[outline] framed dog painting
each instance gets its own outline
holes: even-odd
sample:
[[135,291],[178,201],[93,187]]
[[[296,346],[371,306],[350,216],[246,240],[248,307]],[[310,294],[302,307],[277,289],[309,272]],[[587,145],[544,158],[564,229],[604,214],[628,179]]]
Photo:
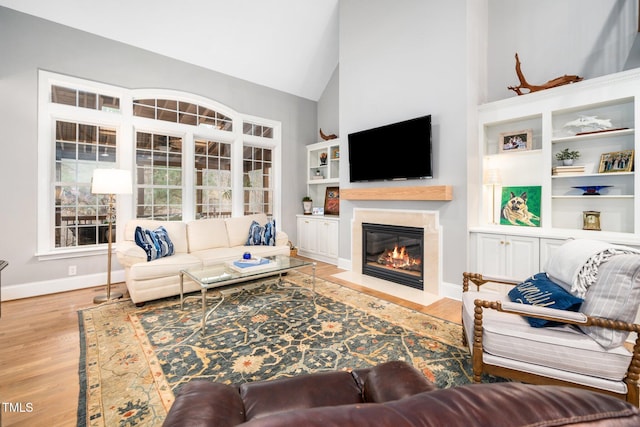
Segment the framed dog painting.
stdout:
[[500,225],[506,225],[540,227],[541,219],[541,186],[516,186],[508,187],[506,186],[502,188],[501,211]]

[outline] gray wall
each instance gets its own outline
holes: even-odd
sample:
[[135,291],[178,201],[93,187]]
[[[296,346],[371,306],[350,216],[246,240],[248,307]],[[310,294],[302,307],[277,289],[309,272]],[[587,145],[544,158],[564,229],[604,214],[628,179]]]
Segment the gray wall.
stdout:
[[[282,122],[283,160],[283,182],[288,183],[283,195],[283,208],[280,223],[295,241],[295,216],[300,210],[300,196],[305,192],[303,180],[298,179],[304,175],[304,145],[317,139],[317,103],[221,74],[24,14],[0,6],[0,173],[2,209],[0,209],[0,259],[9,260],[9,267],[2,272],[2,286],[19,285],[35,282],[67,279],[67,265],[77,265],[78,276],[106,272],[106,256],[97,256],[62,260],[40,261],[35,257],[37,223],[36,219],[37,203],[37,71],[41,69],[129,88],[164,88],[184,91],[207,97],[241,112]],[[114,270],[121,268],[115,263]]]
[[[326,134],[336,134],[339,136],[339,66],[337,66],[330,79],[318,102],[317,111],[318,109],[318,127]],[[314,142],[321,141],[319,134],[317,136],[317,141],[312,141]]]
[[467,151],[467,143],[475,140],[475,105],[516,95],[505,87],[516,84],[514,53],[519,52],[525,76],[535,85],[567,73],[591,78],[622,70],[637,29],[636,1],[628,0],[398,0],[391,6],[388,0],[340,0],[340,63],[318,103],[309,101],[19,13],[0,7],[0,171],[2,204],[1,215],[0,259],[9,259],[10,267],[3,272],[3,285],[65,278],[68,264],[78,264],[78,275],[104,272],[104,257],[40,262],[34,257],[36,237],[36,106],[38,68],[132,88],[153,87],[183,90],[214,99],[241,112],[283,121],[284,182],[290,183],[284,193],[282,227],[295,238],[294,214],[300,213],[300,198],[305,192],[305,145],[319,140],[318,128],[341,136],[344,156],[341,186],[348,186],[346,135],[350,132],[427,113],[434,116],[435,178],[424,185],[447,184],[454,186],[454,202],[406,202],[400,203],[342,202],[340,258],[350,259],[350,224],[352,209],[357,206],[439,210],[444,228],[445,263],[444,280],[457,283],[466,265],[466,162],[476,165],[478,153]]
[[[340,126],[342,162],[340,175],[342,188],[423,185],[453,185],[454,200],[449,202],[419,202],[351,201],[341,200],[340,259],[351,259],[350,221],[355,207],[413,210],[438,210],[443,227],[444,263],[443,281],[459,282],[466,263],[466,168],[468,77],[467,47],[470,28],[467,22],[466,1],[405,0],[394,2],[392,8],[387,0],[342,0],[340,4]],[[432,114],[433,134],[434,180],[373,183],[348,183],[347,135],[352,132],[419,116]],[[389,141],[389,150],[411,150],[410,141]],[[380,153],[380,161],[384,162],[384,153]]]
[[519,54],[523,72],[529,84],[541,84],[565,74],[578,75],[587,79],[622,71],[638,28],[637,0],[489,0],[488,45],[487,57],[488,63],[488,102],[518,95],[506,87],[519,85],[515,70],[515,52]]
[[[630,0],[456,0],[445,2],[434,0],[401,0],[390,6],[386,0],[340,0],[340,131],[343,157],[340,187],[366,187],[380,184],[352,184],[348,183],[347,135],[351,132],[424,114],[432,114],[434,125],[433,129],[435,178],[430,182],[383,183],[387,186],[448,184],[454,186],[454,200],[450,202],[341,202],[341,235],[340,258],[350,260],[350,222],[354,207],[439,210],[444,231],[444,282],[459,283],[461,274],[467,267],[467,165],[474,169],[479,163],[480,153],[468,147],[477,146],[476,105],[517,95],[506,87],[517,84],[514,54],[519,53],[529,83],[538,84],[565,74],[578,74],[586,79],[622,71],[637,30],[637,2]],[[392,141],[389,146],[397,149],[401,142]]]

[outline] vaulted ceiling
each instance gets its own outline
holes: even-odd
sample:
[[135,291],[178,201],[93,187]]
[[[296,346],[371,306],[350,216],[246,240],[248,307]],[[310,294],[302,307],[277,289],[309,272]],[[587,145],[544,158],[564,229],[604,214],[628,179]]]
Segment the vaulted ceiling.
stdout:
[[22,12],[226,74],[312,100],[318,100],[338,63],[338,0],[108,0],[0,0],[0,5]]

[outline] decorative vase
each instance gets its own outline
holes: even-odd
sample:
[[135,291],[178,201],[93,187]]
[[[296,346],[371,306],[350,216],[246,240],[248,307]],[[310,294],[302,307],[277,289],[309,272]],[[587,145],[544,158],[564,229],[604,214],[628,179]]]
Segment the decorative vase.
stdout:
[[303,201],[302,203],[303,205],[304,215],[311,215],[312,213],[312,201]]
[[565,166],[569,166],[573,165],[574,159],[565,159],[563,160],[562,161],[563,165]]

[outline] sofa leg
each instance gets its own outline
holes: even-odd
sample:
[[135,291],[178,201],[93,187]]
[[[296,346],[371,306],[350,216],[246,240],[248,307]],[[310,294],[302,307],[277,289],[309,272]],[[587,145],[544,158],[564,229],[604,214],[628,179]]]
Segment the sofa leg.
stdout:
[[137,302],[139,303],[135,303],[135,306],[139,308],[144,306],[145,304],[145,302]]

